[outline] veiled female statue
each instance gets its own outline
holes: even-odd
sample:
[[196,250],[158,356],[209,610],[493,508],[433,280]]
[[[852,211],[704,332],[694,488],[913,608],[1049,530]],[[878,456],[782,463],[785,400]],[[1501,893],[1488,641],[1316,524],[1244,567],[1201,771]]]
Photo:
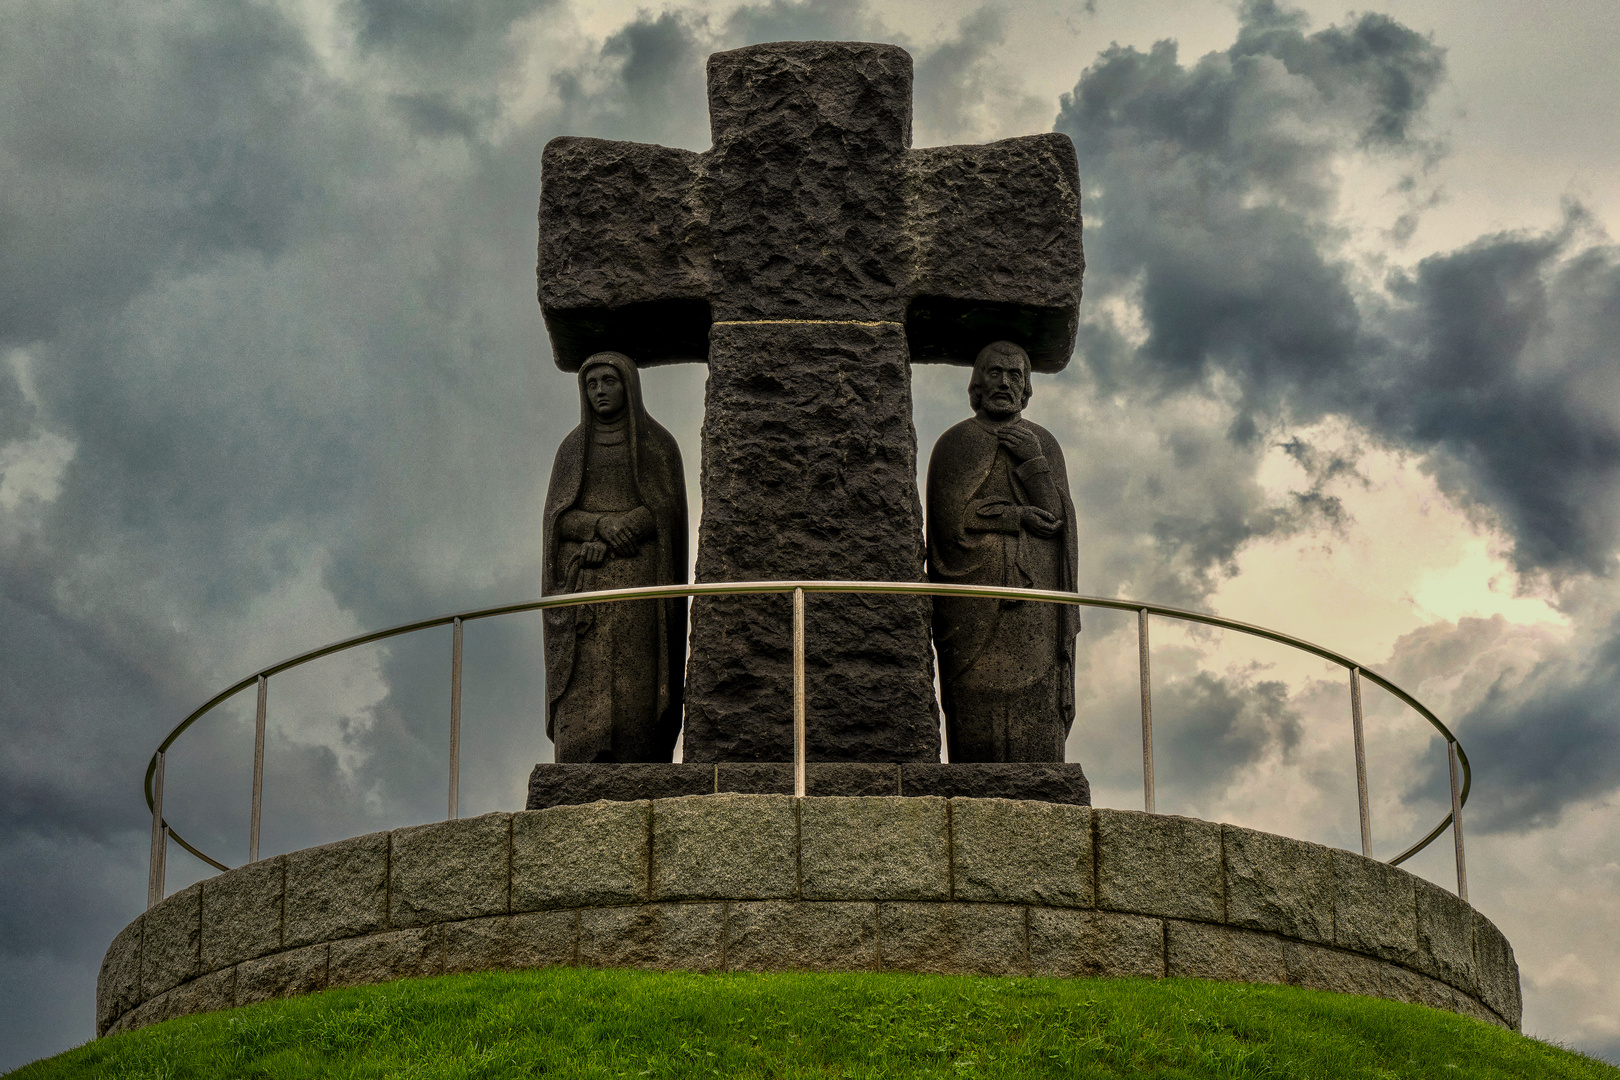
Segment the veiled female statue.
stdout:
[[[555,460],[545,507],[543,595],[687,582],[687,529],[683,467],[675,439],[646,413],[635,362],[620,353],[604,352],[591,356],[580,369],[581,423],[561,442]],[[547,734],[554,741],[556,762],[669,762],[681,726],[687,605],[685,598],[604,603],[547,610],[544,619],[547,695]]]

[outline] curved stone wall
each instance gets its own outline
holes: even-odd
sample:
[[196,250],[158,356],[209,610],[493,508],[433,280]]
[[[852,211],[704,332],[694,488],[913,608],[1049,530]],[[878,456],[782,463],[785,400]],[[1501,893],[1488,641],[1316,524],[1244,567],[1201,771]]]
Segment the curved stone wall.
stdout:
[[726,794],[558,807],[401,828],[272,858],[207,879],[162,901],[120,932],[107,953],[98,984],[98,1033],[107,1034],[179,1016],[325,989],[449,972],[573,964],[699,970],[886,970],[1007,975],[1191,977],[1280,983],[1392,998],[1447,1009],[1517,1029],[1520,1019],[1519,975],[1510,946],[1493,924],[1445,890],[1396,868],[1343,851],[1256,831],[1193,819],[1038,802],[936,797],[809,797]]

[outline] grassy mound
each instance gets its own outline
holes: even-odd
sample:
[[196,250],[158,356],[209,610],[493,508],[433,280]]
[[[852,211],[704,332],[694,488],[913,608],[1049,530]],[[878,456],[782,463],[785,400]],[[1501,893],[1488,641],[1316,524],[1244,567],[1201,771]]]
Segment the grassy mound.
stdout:
[[95,1076],[136,1080],[335,1077],[459,1078],[554,1077],[1299,1077],[1620,1078],[1620,1069],[1480,1022],[1415,1006],[1281,987],[1191,981],[1013,979],[872,974],[700,975],[560,968],[525,972],[460,975],[344,990],[178,1020],[95,1042],[13,1072],[15,1080]]

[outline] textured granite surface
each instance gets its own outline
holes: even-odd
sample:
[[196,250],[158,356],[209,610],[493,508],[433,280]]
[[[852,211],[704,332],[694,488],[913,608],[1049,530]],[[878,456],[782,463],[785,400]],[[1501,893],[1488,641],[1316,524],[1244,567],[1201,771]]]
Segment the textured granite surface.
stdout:
[[[1326,847],[1192,819],[1016,800],[726,794],[526,811],[396,830],[236,869],[167,897],[113,940],[98,983],[97,1032],[123,1031],[171,1018],[320,990],[449,972],[578,964],[688,970],[902,970],[1011,975],[1165,977],[1272,982],[1414,1002],[1517,1029],[1522,1004],[1513,949],[1489,920],[1439,888],[1394,868]],[[289,884],[320,866],[344,884],[329,890],[297,889],[324,898],[320,921],[333,937],[230,963],[231,949],[202,948],[210,896],[240,898],[242,925],[218,943],[288,941],[292,914],[259,901],[275,891],[283,865]],[[397,902],[382,907],[367,886],[372,870],[345,875],[341,852],[362,864],[377,850],[393,852],[384,888]],[[446,882],[429,886],[429,867],[457,842],[469,850],[464,859],[440,862]],[[1338,945],[1302,938],[1341,923],[1350,927]],[[1323,893],[1321,867],[1332,861],[1332,879],[1354,887]],[[1414,948],[1390,950],[1410,932]]]
[[[1090,788],[1080,763],[1051,764],[839,763],[809,762],[805,773],[808,796],[862,796],[891,795],[1015,799],[1085,806],[1090,802]],[[730,792],[742,794],[792,794],[793,768],[790,762],[757,763],[615,764],[544,763],[536,765],[530,775],[526,810],[608,801],[628,801]]]

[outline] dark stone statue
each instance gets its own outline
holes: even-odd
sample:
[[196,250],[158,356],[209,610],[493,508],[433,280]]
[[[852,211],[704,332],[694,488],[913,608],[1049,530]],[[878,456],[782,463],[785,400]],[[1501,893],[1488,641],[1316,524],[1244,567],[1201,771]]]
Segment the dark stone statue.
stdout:
[[[636,364],[622,353],[603,352],[590,356],[580,368],[581,423],[563,441],[556,456],[545,504],[543,595],[686,582],[688,526],[681,456],[674,438],[645,411]],[[583,605],[546,611],[544,621],[547,693],[547,735],[554,741],[556,762],[669,762],[681,726],[687,605],[684,598]]]
[[[1002,340],[983,348],[975,363],[968,396],[976,415],[948,429],[938,440],[930,458],[927,485],[928,577],[942,583],[1074,590],[1077,564],[1076,523],[1061,448],[1050,432],[1020,416],[1030,396],[1031,363],[1024,349]],[[1074,713],[1074,646],[1080,627],[1078,607],[1029,601],[935,597],[933,623],[950,762],[1061,762]]]

